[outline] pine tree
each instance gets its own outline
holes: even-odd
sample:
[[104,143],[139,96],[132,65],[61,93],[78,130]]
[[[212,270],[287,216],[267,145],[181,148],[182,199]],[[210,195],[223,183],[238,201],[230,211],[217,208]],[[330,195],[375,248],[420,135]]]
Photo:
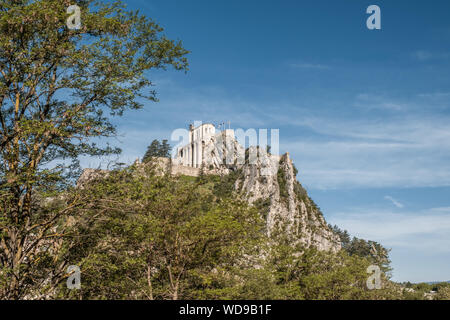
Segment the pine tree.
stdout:
[[161,145],[160,146],[160,157],[170,158],[170,155],[171,147],[168,143],[168,140],[163,140]]
[[159,157],[159,153],[161,148],[161,145],[159,141],[155,139],[148,147],[143,159],[143,161],[144,163],[149,161],[154,157]]
[[162,143],[155,139],[147,149],[147,150],[144,156],[143,161],[145,163],[151,160],[152,158],[157,157],[166,158],[170,158],[170,155],[171,147],[168,142],[168,140],[163,140]]

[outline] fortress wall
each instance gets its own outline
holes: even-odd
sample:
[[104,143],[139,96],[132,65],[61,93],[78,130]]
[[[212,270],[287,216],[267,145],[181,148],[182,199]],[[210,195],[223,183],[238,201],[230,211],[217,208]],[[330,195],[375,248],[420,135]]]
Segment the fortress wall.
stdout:
[[201,169],[197,168],[190,167],[177,165],[172,165],[172,175],[184,175],[189,176],[196,177],[200,176]]

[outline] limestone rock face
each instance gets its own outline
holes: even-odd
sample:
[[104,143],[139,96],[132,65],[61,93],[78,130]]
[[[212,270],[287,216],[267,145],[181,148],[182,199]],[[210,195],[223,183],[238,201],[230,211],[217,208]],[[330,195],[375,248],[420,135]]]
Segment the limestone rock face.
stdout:
[[[207,174],[227,175],[233,172],[237,173],[238,178],[235,183],[235,190],[246,198],[249,203],[258,207],[266,219],[268,234],[282,228],[294,241],[298,241],[307,247],[314,246],[321,250],[339,251],[341,247],[339,239],[329,228],[320,210],[308,196],[306,191],[297,180],[293,163],[288,154],[281,156],[272,155],[265,150],[267,148],[251,147],[246,150],[238,142],[233,135],[223,131],[223,133],[210,136],[203,140],[203,146],[201,155],[203,172]],[[171,173],[183,172],[175,162]]]
[[254,164],[245,164],[241,167],[242,175],[235,186],[240,192],[244,193],[250,203],[259,207],[263,204],[262,208],[265,212],[268,232],[272,232],[277,228],[284,226],[284,229],[294,241],[298,241],[307,247],[314,246],[320,250],[338,252],[341,248],[339,238],[330,230],[320,210],[308,196],[306,192],[296,178],[296,170],[288,154],[281,157],[267,154],[258,157],[258,162]]
[[284,230],[292,237],[293,241],[299,241],[307,247],[314,246],[321,250],[337,252],[341,249],[339,238],[329,228],[320,210],[309,196],[306,191],[296,179],[297,172],[289,155],[277,156],[266,152],[265,148],[251,147],[246,150],[230,135],[223,134],[210,137],[206,142],[203,156],[203,166],[221,175],[228,174],[234,171],[239,171],[239,177],[235,183],[235,189],[241,194],[252,204],[260,208],[266,219],[268,232],[270,233],[283,226]]

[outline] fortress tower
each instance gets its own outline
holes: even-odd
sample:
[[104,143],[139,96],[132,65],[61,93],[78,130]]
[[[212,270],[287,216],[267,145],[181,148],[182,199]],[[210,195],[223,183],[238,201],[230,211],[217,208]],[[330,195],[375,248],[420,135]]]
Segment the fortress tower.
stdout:
[[216,129],[216,127],[212,124],[202,124],[196,127],[192,123],[189,127],[189,143],[177,149],[177,154],[174,160],[176,164],[196,168],[200,168],[204,164],[209,163],[207,157],[210,156],[206,152],[208,146],[216,141],[219,136],[223,136],[234,139],[234,130],[229,129],[221,131]]

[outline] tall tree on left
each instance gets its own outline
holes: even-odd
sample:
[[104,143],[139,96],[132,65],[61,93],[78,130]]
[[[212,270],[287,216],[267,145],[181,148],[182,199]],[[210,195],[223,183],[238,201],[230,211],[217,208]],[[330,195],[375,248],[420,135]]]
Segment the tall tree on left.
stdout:
[[[125,110],[141,108],[144,100],[157,101],[151,80],[147,78],[147,71],[154,69],[165,69],[170,66],[186,71],[188,67],[186,56],[188,52],[182,46],[181,42],[168,39],[163,35],[163,29],[150,19],[130,11],[119,1],[112,3],[89,0],[0,0],[0,291],[0,298],[9,299],[34,298],[40,287],[50,286],[61,278],[64,262],[56,266],[56,261],[49,260],[49,254],[59,249],[55,246],[64,234],[61,222],[69,207],[77,206],[76,196],[66,208],[51,210],[42,207],[48,199],[67,187],[74,175],[78,157],[104,155],[121,152],[105,144],[99,146],[93,140],[113,136],[116,131],[109,118],[116,116],[121,116]],[[81,26],[70,28],[68,9],[73,4],[80,8]],[[53,267],[44,273],[39,266],[44,261]]]

